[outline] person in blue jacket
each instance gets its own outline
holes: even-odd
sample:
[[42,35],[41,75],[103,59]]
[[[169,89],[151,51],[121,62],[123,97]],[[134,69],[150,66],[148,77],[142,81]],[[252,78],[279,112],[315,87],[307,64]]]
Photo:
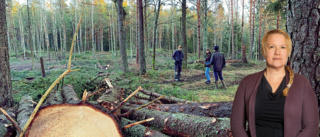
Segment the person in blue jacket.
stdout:
[[173,59],[174,61],[175,59],[175,81],[179,81],[180,79],[181,73],[181,69],[182,63],[184,56],[183,54],[181,45],[179,45],[178,48],[179,49],[175,51],[172,57]]
[[220,52],[219,51],[219,46],[216,45],[214,48],[214,52],[215,51],[212,55],[210,61],[212,66],[215,79],[216,90],[217,88],[218,90],[218,81],[219,79],[218,80],[219,77],[224,88],[226,88],[222,74],[222,69],[226,66],[225,62],[225,58],[223,54]]
[[205,64],[205,69],[206,67],[205,73],[205,77],[206,75],[207,81],[204,83],[209,84],[210,84],[211,80],[210,79],[210,70],[211,64],[210,59],[211,61],[211,55],[212,55],[209,48],[207,49],[206,49]]

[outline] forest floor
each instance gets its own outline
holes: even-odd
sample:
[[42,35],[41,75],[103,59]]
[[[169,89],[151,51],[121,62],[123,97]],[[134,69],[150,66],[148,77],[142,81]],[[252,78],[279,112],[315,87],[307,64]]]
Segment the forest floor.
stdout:
[[[148,52],[146,59],[147,61],[147,72],[144,76],[139,76],[139,65],[135,63],[135,57],[128,56],[129,68],[129,73],[123,73],[120,69],[120,64],[121,60],[119,54],[115,55],[110,52],[97,53],[94,59],[93,53],[79,54],[74,54],[72,62],[72,69],[80,69],[80,71],[69,73],[61,84],[70,84],[74,86],[77,93],[80,96],[85,89],[91,89],[85,85],[98,76],[99,73],[108,73],[110,79],[114,85],[119,88],[122,88],[129,92],[133,91],[139,86],[147,90],[170,96],[174,96],[180,98],[198,102],[223,102],[232,101],[238,86],[242,78],[250,74],[263,70],[265,67],[265,62],[254,62],[252,61],[247,64],[239,63],[227,63],[227,67],[223,70],[223,74],[227,88],[225,90],[219,82],[219,89],[215,89],[215,83],[205,84],[206,78],[204,74],[204,65],[199,63],[194,63],[196,59],[192,54],[188,54],[188,69],[182,69],[181,78],[184,81],[174,82],[174,62],[168,52],[162,51],[157,53],[156,60],[156,70],[152,70],[152,58]],[[57,77],[65,71],[68,58],[67,56],[61,60],[51,59],[49,60],[47,56],[44,56],[44,66],[46,73],[46,77],[42,78],[39,58],[35,58],[33,70],[32,68],[32,62],[30,58],[27,59],[17,58],[11,54],[10,59],[11,75],[13,82],[14,99],[17,103],[22,95],[26,94],[31,95],[36,102]],[[211,80],[214,81],[214,80],[212,69],[210,72]],[[109,65],[108,70],[104,67],[108,65]],[[55,88],[57,91],[61,85]],[[104,68],[100,68],[100,64]]]

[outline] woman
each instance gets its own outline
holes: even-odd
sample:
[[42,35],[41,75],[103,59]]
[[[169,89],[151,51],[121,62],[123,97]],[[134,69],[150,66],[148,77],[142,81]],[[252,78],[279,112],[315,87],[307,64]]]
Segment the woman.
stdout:
[[207,49],[206,52],[205,60],[205,64],[206,70],[205,71],[205,75],[207,79],[208,80],[204,83],[209,84],[210,84],[211,80],[210,82],[210,70],[211,64],[210,60],[211,58],[211,54],[210,49]]
[[[263,36],[261,51],[262,49],[262,54],[266,60],[266,69],[260,72],[247,76],[241,81],[234,99],[231,117],[231,129],[234,137],[316,137],[318,133],[319,118],[317,102],[312,88],[307,78],[298,74],[294,74],[292,70],[287,66],[285,66],[291,53],[292,47],[291,39],[285,31],[276,29],[268,32]],[[248,122],[248,128],[246,125]]]

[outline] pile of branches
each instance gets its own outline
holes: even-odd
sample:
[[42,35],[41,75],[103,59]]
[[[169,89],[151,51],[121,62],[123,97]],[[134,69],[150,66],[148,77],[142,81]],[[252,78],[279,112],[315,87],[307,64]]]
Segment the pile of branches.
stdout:
[[[124,99],[124,89],[113,87],[111,82],[108,78],[104,78],[97,87],[99,89],[94,92],[88,92],[86,90],[83,94],[82,99],[79,98],[74,90],[72,85],[64,85],[61,91],[52,91],[49,95],[45,102],[41,105],[40,110],[52,106],[64,104],[89,105],[94,107],[109,115],[115,119],[115,123],[119,130],[118,132],[123,136],[157,136],[161,137],[168,136],[225,136],[231,136],[230,127],[229,125],[230,121],[229,117],[231,112],[232,102],[209,102],[199,103],[163,95],[145,90],[140,87],[135,91]],[[37,103],[33,101],[30,96],[25,96],[20,99],[18,110],[11,109],[7,110],[9,114],[3,115],[5,114],[0,115],[0,136],[14,136],[21,133],[21,127],[24,127]],[[88,101],[94,97],[93,101]],[[10,118],[13,120],[8,120]]]

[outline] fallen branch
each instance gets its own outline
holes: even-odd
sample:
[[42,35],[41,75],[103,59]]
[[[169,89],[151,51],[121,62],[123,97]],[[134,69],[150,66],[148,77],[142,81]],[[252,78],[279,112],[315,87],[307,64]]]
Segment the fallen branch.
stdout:
[[18,131],[20,134],[22,131],[21,129],[15,120],[8,115],[8,114],[4,109],[0,108],[1,111],[6,117],[13,125]]
[[127,125],[122,128],[125,129],[126,129],[136,125],[140,124],[154,120],[154,118],[151,118],[147,119],[140,121],[130,124]]
[[139,89],[137,89],[132,93],[123,101],[115,108],[112,110],[111,111],[112,114],[114,112],[123,106],[127,101],[128,100],[141,89],[142,89],[140,85],[138,88]]

